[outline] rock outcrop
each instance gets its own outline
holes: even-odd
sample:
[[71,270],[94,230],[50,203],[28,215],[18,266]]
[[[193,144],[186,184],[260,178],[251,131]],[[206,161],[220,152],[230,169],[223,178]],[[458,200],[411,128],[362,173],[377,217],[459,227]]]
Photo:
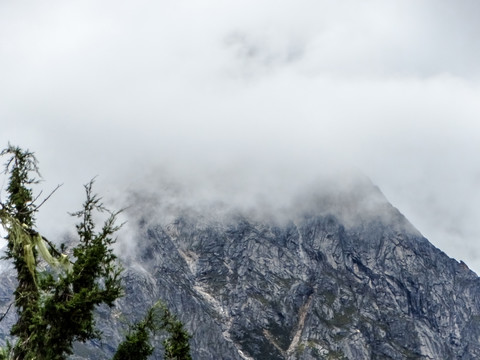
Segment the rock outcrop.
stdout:
[[[77,358],[101,359],[108,358],[124,333],[126,321],[140,318],[145,309],[161,298],[179,315],[193,336],[191,340],[192,354],[195,360],[242,359],[480,359],[480,278],[464,264],[452,259],[428,242],[383,196],[378,189],[365,180],[347,190],[333,190],[319,195],[311,193],[299,198],[289,207],[281,211],[281,216],[238,212],[218,217],[211,213],[181,212],[169,223],[155,223],[155,216],[139,225],[137,254],[126,265],[125,281],[126,295],[114,310],[100,308],[98,324],[104,334],[103,340],[96,343],[77,345]],[[11,286],[3,276],[0,298],[6,308],[8,295],[3,286]],[[0,323],[2,332],[6,332],[6,323]]]

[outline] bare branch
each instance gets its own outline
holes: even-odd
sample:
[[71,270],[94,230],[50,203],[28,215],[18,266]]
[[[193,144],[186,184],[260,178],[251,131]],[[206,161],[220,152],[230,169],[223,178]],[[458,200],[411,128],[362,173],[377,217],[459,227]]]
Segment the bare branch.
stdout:
[[10,309],[14,303],[13,300],[9,305],[5,313],[0,316],[0,322],[5,318],[10,310]]
[[39,193],[28,205],[29,206],[33,205],[35,202],[36,201],[37,201],[43,192],[43,191],[42,189]]
[[[39,205],[34,207],[34,211],[37,211],[55,192],[64,184],[58,184],[55,189],[52,191],[50,193]],[[37,200],[41,193],[40,191],[40,194],[31,202],[31,206]]]

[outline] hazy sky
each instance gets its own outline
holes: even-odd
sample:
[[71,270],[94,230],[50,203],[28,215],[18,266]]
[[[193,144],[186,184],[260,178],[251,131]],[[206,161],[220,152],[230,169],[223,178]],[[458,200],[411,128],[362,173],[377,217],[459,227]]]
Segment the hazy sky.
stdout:
[[223,1],[218,0],[98,1],[6,1],[0,1],[0,146],[11,142],[37,152],[47,189],[64,182],[64,186],[45,207],[45,213],[59,215],[45,224],[64,223],[64,212],[76,210],[82,197],[81,185],[97,174],[99,189],[112,199],[146,178],[150,171],[173,172],[195,180],[209,172],[222,173],[224,181],[240,181],[256,174],[261,177],[271,169],[285,175],[281,181],[317,175],[333,164],[347,164],[362,170],[432,243],[480,273],[480,44],[480,2],[476,0],[412,0],[384,1],[263,0]]

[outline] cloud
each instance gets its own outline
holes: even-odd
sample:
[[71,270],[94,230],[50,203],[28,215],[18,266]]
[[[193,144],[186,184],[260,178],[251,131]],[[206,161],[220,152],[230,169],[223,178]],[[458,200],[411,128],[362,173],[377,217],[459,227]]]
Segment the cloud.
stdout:
[[479,249],[474,240],[478,238],[476,202],[480,168],[474,160],[480,146],[479,115],[479,73],[477,36],[480,26],[475,17],[479,6],[476,1],[346,1],[272,0],[232,2],[209,0],[200,4],[193,1],[89,1],[65,3],[53,0],[45,2],[3,2],[0,6],[0,66],[3,76],[0,85],[0,142],[19,144],[37,152],[48,189],[60,183],[66,184],[46,208],[45,225],[62,227],[69,217],[51,217],[52,212],[77,210],[83,197],[82,184],[99,174],[98,189],[109,198],[119,197],[130,187],[143,182],[154,169],[200,181],[210,173],[227,172],[222,181],[247,181],[243,173],[257,174],[260,179],[267,172],[290,174],[279,179],[309,179],[337,165],[358,167],[378,184],[390,200],[436,245],[480,270]]

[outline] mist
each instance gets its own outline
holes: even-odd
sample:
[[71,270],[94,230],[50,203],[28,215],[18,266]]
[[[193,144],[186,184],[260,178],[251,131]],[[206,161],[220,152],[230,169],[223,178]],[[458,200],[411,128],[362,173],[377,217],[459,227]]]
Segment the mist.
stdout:
[[113,207],[123,206],[131,190],[148,192],[162,182],[180,184],[196,196],[185,196],[185,202],[215,200],[222,193],[252,204],[268,190],[276,189],[277,200],[313,182],[319,175],[347,168],[364,173],[385,195],[428,239],[451,256],[465,261],[474,271],[480,272],[480,253],[478,221],[480,165],[474,160],[480,149],[479,56],[477,15],[479,6],[476,1],[363,1],[247,1],[232,3],[211,0],[198,4],[192,1],[61,2],[54,0],[41,3],[4,1],[0,6],[0,142],[5,146],[10,142],[37,152],[46,191],[61,183],[63,187],[44,205],[38,217],[38,226],[54,236],[73,224],[67,213],[79,209],[83,198],[82,185],[98,174],[96,188]]

